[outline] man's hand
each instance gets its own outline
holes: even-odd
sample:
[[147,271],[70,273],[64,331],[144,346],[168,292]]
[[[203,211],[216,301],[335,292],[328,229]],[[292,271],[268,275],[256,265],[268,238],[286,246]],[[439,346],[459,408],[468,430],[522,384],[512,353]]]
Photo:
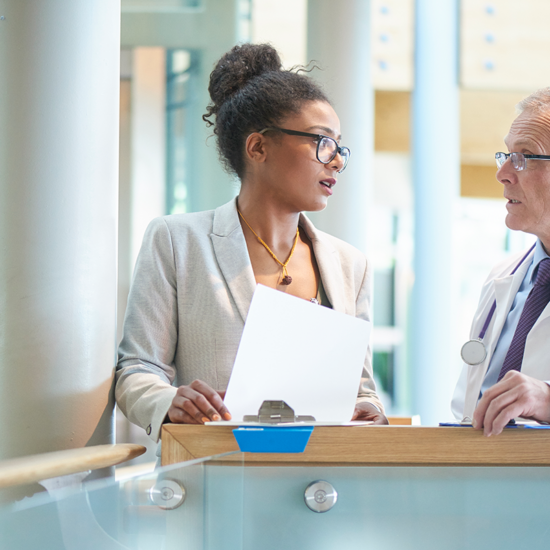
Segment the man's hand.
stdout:
[[550,421],[550,386],[544,382],[533,378],[514,370],[507,373],[502,380],[487,390],[483,395],[474,413],[473,422],[474,429],[484,429],[484,436],[498,435],[510,420],[516,417],[520,417],[541,421]]
[[171,422],[176,423],[203,424],[208,421],[231,420],[231,415],[223,401],[226,391],[220,392],[213,389],[203,381],[195,380],[189,386],[179,386],[177,392],[168,411],[168,416]]
[[385,415],[379,411],[373,404],[366,402],[361,402],[356,404],[353,416],[351,420],[354,421],[373,421],[374,424],[384,425],[389,423]]

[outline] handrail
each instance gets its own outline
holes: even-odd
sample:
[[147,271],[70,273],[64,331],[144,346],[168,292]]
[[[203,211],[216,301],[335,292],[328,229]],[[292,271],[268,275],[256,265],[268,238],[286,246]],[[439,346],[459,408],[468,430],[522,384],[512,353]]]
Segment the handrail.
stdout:
[[66,475],[113,466],[141,455],[147,450],[144,446],[133,444],[118,444],[114,445],[102,445],[47,453],[0,461],[0,489],[13,486],[26,484]]

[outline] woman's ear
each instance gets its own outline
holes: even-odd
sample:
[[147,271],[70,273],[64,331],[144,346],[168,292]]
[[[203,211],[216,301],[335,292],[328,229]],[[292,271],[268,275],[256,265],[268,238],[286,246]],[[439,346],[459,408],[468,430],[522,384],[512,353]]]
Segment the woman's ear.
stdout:
[[250,161],[262,163],[265,162],[266,157],[267,153],[266,148],[266,140],[264,136],[258,132],[254,132],[248,136],[245,146],[245,152],[246,156]]

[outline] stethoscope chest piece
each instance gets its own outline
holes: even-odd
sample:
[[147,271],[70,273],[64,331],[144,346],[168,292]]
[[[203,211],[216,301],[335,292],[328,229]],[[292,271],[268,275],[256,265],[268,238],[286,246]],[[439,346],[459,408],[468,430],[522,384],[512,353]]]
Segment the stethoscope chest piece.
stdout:
[[[487,351],[483,341],[484,338],[494,314],[497,303],[495,299],[489,311],[482,329],[477,339],[472,339],[466,342],[462,347],[461,352],[461,356],[464,362],[472,366],[478,365],[484,362],[487,356]],[[519,267],[526,259],[536,246],[536,242],[523,257],[513,270],[511,275],[515,274]]]
[[462,358],[464,362],[470,365],[477,365],[481,363],[485,360],[487,356],[487,352],[485,346],[481,340],[477,339],[473,339],[468,341],[462,346],[461,353]]

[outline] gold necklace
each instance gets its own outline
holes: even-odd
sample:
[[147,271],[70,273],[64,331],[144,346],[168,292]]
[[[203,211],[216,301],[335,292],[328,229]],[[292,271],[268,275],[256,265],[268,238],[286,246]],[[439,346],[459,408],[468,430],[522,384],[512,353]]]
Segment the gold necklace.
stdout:
[[281,285],[290,285],[292,282],[292,277],[288,273],[287,266],[291,259],[295,250],[299,236],[299,228],[297,228],[296,235],[294,242],[289,255],[287,259],[284,263],[280,261],[269,247],[257,234],[252,228],[244,217],[239,209],[237,208],[239,214],[242,219],[260,243],[265,247],[268,252],[272,257],[282,268],[282,272],[283,276],[280,282]]

